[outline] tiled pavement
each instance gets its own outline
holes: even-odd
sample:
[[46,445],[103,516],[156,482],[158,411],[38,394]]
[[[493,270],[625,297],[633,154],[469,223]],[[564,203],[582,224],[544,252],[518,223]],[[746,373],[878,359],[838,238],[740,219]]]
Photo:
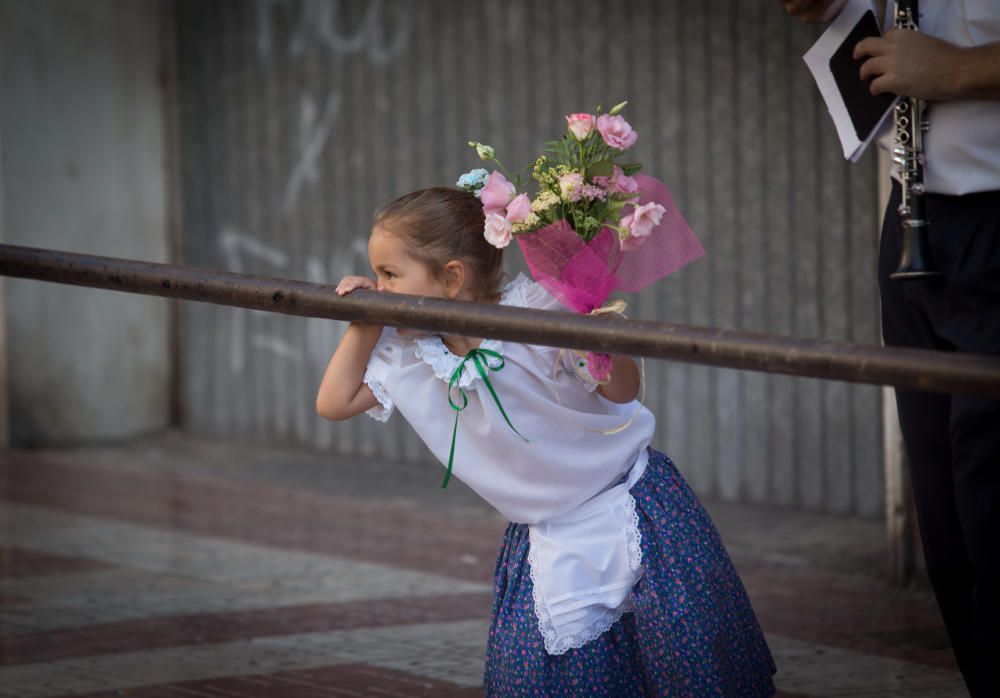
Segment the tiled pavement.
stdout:
[[[444,493],[437,489],[437,473],[426,465],[379,463],[167,434],[118,446],[70,450],[0,452],[0,698],[67,695],[159,697],[479,696],[493,560],[504,523],[457,483]],[[965,696],[936,609],[927,592],[894,590],[882,582],[882,533],[878,522],[844,520],[708,503],[745,583],[778,664],[777,686],[784,696]]]

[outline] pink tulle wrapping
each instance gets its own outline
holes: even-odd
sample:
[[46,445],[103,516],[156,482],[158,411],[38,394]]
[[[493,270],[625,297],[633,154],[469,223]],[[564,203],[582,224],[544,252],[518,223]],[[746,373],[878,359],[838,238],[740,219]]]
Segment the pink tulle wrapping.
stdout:
[[676,206],[665,184],[652,177],[637,173],[635,177],[640,189],[639,203],[656,202],[666,209],[661,220],[641,246],[634,250],[621,251],[616,231],[605,227],[589,242],[584,242],[564,219],[529,234],[518,235],[517,240],[534,279],[554,297],[568,307],[578,312],[587,313],[601,306],[614,290],[636,292],[702,256],[704,249]]

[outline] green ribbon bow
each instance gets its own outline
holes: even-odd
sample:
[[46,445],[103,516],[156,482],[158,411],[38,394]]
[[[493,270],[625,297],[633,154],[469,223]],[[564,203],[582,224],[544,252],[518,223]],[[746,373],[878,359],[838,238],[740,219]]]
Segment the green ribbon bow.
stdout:
[[[506,413],[488,377],[488,371],[500,371],[505,365],[502,355],[497,352],[490,350],[477,348],[469,351],[461,361],[451,377],[448,388],[448,398],[450,406],[455,412],[455,417],[448,465],[446,474],[441,485],[442,489],[447,488],[452,472],[457,433],[459,414],[468,405],[468,398],[464,390],[458,384],[466,367],[467,363],[471,361],[490,392],[497,406],[509,427],[519,436],[526,441],[528,440],[514,427]],[[456,386],[462,401],[461,405],[456,404],[452,397],[452,392]],[[499,362],[496,366],[490,365],[489,358],[494,359]]]

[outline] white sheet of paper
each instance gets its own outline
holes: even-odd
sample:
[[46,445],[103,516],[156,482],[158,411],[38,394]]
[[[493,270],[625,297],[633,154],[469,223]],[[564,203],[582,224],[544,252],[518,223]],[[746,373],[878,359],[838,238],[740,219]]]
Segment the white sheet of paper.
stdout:
[[870,0],[849,0],[839,15],[808,51],[804,54],[803,58],[819,89],[834,122],[842,147],[845,158],[855,162],[861,157],[871,142],[882,129],[886,120],[893,112],[889,109],[877,126],[863,142],[858,138],[846,107],[829,66],[830,59],[866,11],[876,12]]

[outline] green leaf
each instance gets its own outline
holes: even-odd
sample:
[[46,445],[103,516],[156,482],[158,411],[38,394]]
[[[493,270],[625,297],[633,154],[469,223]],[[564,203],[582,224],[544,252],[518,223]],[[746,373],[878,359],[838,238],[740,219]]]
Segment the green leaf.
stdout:
[[596,176],[607,177],[612,177],[614,165],[613,161],[605,159],[591,164],[586,168],[586,176],[589,180]]
[[565,139],[557,141],[550,141],[545,144],[545,152],[551,155],[553,160],[558,164],[571,164],[575,155],[575,140],[572,144]]
[[628,204],[628,201],[624,199],[614,199],[609,202],[606,215],[606,219],[613,217],[617,218],[621,218],[621,213],[626,205]]
[[641,163],[628,163],[626,164],[621,164],[620,166],[626,176],[630,176],[637,172],[641,169]]

